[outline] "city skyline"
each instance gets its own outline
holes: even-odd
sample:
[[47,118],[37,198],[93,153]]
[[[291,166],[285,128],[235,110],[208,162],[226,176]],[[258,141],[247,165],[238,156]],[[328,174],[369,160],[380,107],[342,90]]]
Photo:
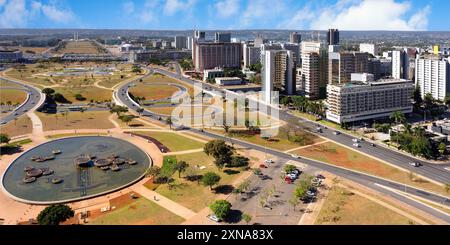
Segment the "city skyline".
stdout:
[[267,0],[218,0],[214,1],[198,0],[130,0],[110,2],[105,0],[95,1],[49,0],[0,0],[0,28],[72,28],[95,29],[145,29],[168,30],[207,29],[281,29],[304,30],[324,30],[330,28],[338,28],[342,30],[390,30],[413,31],[446,31],[450,25],[450,20],[445,15],[450,3],[436,0],[323,0],[317,1],[303,0],[299,1],[289,0],[278,1],[276,5]]

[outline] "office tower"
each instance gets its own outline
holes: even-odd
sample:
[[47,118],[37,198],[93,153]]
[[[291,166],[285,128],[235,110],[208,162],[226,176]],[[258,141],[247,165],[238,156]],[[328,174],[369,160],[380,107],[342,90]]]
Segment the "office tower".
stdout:
[[261,48],[259,47],[255,47],[251,44],[247,43],[244,43],[243,46],[243,57],[244,67],[248,67],[255,64],[260,63],[261,52]]
[[378,55],[378,49],[376,45],[374,44],[365,43],[361,43],[359,47],[359,51],[362,53],[368,53],[374,56]]
[[327,87],[327,109],[326,116],[328,120],[335,122],[339,124],[379,118],[389,117],[395,111],[399,111],[406,114],[412,113],[413,107],[411,97],[414,90],[414,84],[411,80],[397,79],[390,79],[386,80],[379,80],[375,82],[356,82],[348,84],[329,84]]
[[[310,72],[315,70],[315,63],[310,62],[317,62],[313,54],[312,61],[310,56],[306,58],[310,59],[309,67],[307,66],[303,67],[304,61],[302,60],[302,84],[304,84],[304,91],[306,95],[313,99],[321,98],[326,96],[326,86],[328,82],[328,52],[327,48],[325,44],[320,42],[302,42],[301,47],[302,59],[304,55],[314,53],[319,56],[318,65],[318,79],[315,75],[304,76]],[[312,66],[314,69],[310,70]]]
[[262,38],[263,37],[256,37],[254,41],[254,46],[257,47],[261,47],[262,45],[267,43],[268,42],[267,40]]
[[188,50],[192,50],[193,48],[193,37],[187,37],[186,42],[186,46]]
[[285,94],[291,95],[295,93],[296,86],[296,82],[295,75],[296,75],[294,63],[293,52],[286,50],[268,50],[265,51],[262,69],[262,89],[264,92],[264,101],[267,103],[271,103],[272,97],[271,93],[274,91],[278,91]]
[[351,81],[351,73],[369,73],[369,62],[367,53],[349,52],[342,52],[340,53],[329,53],[328,68],[328,82],[331,84],[336,84],[347,83]]
[[290,37],[289,42],[291,43],[300,44],[301,42],[301,34],[300,34],[296,32],[292,32],[291,34],[290,32]]
[[194,38],[199,41],[204,41],[206,36],[205,32],[203,31],[196,30],[195,32],[194,30]]
[[[260,61],[261,65],[264,61],[264,59],[265,51],[274,50],[282,50],[283,48],[281,44],[279,43],[265,43],[260,46]],[[256,48],[256,45],[255,46]]]
[[381,72],[381,62],[379,59],[375,58],[370,58],[368,62],[368,73],[373,74],[374,76],[374,80],[377,80],[381,78],[382,77]]
[[231,42],[231,33],[225,33],[217,32],[215,33],[215,37],[214,41],[217,42]]
[[419,57],[416,59],[415,70],[415,80],[416,86],[419,86],[421,93],[422,97],[425,97],[426,94],[431,94],[433,98],[437,100],[444,101],[450,89],[450,61],[434,56],[435,57]]
[[184,36],[175,36],[174,41],[175,45],[174,45],[176,49],[186,49],[187,47],[187,38]]
[[296,65],[299,64],[300,64],[301,60],[300,45],[297,43],[284,43],[283,42],[282,47],[284,50],[288,50],[292,51],[294,56],[294,60],[296,61]]
[[328,45],[338,45],[340,44],[340,40],[339,31],[338,29],[329,29],[327,35],[327,41]]
[[319,98],[320,88],[319,89],[320,77],[320,69],[319,71],[320,63],[320,58],[319,53],[313,52],[307,53],[302,53],[302,67],[301,71],[302,77],[302,86],[305,93],[305,96],[311,99],[315,99]]
[[392,77],[398,79],[408,79],[409,69],[409,61],[408,54],[406,49],[402,50],[398,50],[392,51]]
[[210,69],[218,67],[237,68],[241,67],[241,43],[224,43],[202,42],[195,42],[194,47],[193,54],[194,52],[193,60],[196,70],[201,72],[206,69]]

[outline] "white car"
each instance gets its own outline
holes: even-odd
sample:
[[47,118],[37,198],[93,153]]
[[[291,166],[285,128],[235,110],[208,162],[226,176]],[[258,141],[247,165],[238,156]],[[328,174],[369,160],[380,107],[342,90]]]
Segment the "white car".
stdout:
[[291,158],[300,159],[300,156],[296,154],[292,154],[291,156],[293,157]]
[[275,162],[271,159],[267,159],[266,158],[265,163],[271,164],[269,163],[273,163]]
[[0,125],[2,125],[6,124],[6,121],[2,121],[1,120]]
[[416,162],[411,162],[408,164],[414,167],[419,167],[422,165],[420,163]]
[[208,218],[213,221],[216,222],[220,222],[221,220],[214,214],[210,214],[212,215],[208,215]]
[[353,146],[357,148],[360,148],[362,146],[360,144],[356,143],[354,143]]
[[359,139],[356,139],[356,138],[352,140],[354,143],[359,143]]

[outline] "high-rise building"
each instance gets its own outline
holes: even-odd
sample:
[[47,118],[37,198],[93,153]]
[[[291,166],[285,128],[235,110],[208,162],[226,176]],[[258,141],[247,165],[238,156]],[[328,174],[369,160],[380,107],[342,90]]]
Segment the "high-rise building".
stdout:
[[329,29],[327,33],[327,41],[328,45],[339,45],[340,43],[340,37],[339,30],[337,29]]
[[261,47],[262,45],[267,43],[268,41],[265,39],[261,37],[256,37],[254,41],[254,46],[257,47]]
[[241,43],[224,43],[202,42],[195,42],[193,51],[194,55],[193,60],[195,67],[196,71],[202,71],[206,69],[210,69],[218,67],[237,68],[241,67]]
[[374,44],[365,43],[361,43],[359,47],[359,51],[362,53],[368,53],[374,56],[378,55],[378,47]]
[[255,47],[251,44],[247,43],[244,43],[243,46],[243,57],[244,67],[248,67],[255,64],[260,63],[261,52],[261,48],[259,47]]
[[444,101],[450,89],[450,60],[440,59],[435,56],[433,57],[417,57],[415,65],[415,80],[416,84],[420,89],[422,97],[425,97],[426,94],[431,94],[433,98],[437,100]]
[[278,91],[285,94],[291,95],[295,93],[296,85],[296,81],[295,77],[296,75],[293,56],[293,52],[286,50],[266,50],[264,56],[262,67],[262,89],[264,92],[264,101],[270,104],[272,100],[272,91]]
[[[283,48],[281,44],[279,43],[265,43],[260,46],[260,59],[261,65],[264,61],[265,51],[274,50],[282,50]],[[256,48],[256,45],[255,46]]]
[[[317,42],[301,42],[302,64],[302,79],[303,91],[306,95],[312,99],[315,99],[326,96],[326,86],[328,82],[328,52],[327,47],[325,43]],[[303,61],[304,55],[308,61]],[[318,72],[318,76],[315,74],[311,74],[314,72]],[[317,62],[316,58],[317,55],[319,58]],[[310,54],[315,53],[312,55]]]
[[197,30],[195,31],[194,32],[194,38],[199,41],[204,41],[206,37],[206,35],[204,31],[201,31]]
[[192,37],[187,37],[187,43],[186,45],[188,50],[192,50],[193,48],[193,44],[194,38]]
[[302,79],[301,86],[305,93],[305,96],[311,99],[315,99],[319,98],[320,88],[319,89],[320,79],[320,58],[319,53],[314,52],[304,53],[303,51],[302,56],[302,71],[301,69]]
[[413,107],[411,97],[414,90],[414,84],[411,80],[391,79],[386,80],[379,80],[375,82],[354,82],[346,84],[329,84],[327,87],[327,109],[326,116],[328,120],[335,122],[339,124],[386,117],[390,116],[392,112],[399,111],[407,114],[413,112]]
[[396,79],[408,79],[409,77],[409,61],[408,54],[406,50],[394,50],[396,51],[392,51],[392,77]]
[[175,45],[174,45],[176,49],[186,49],[187,47],[187,38],[184,36],[175,36],[174,41]]
[[336,84],[347,83],[351,81],[351,73],[369,73],[369,61],[367,53],[349,52],[341,52],[339,53],[329,53],[328,72],[328,84]]
[[283,42],[282,47],[285,50],[289,50],[293,52],[295,63],[296,61],[296,65],[299,64],[300,64],[301,60],[300,45],[297,43],[284,43]]
[[300,44],[302,40],[301,34],[300,34],[296,32],[292,32],[291,34],[290,32],[290,37],[289,42],[291,43]]
[[217,42],[231,42],[231,33],[225,33],[217,32],[215,33],[215,37],[214,41]]

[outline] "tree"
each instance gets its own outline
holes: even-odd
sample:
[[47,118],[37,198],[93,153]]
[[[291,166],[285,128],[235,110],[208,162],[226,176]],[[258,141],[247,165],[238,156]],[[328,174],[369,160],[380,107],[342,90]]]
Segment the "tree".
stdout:
[[438,146],[439,153],[442,155],[444,155],[446,151],[446,147],[447,148],[445,143],[441,142]]
[[144,109],[143,108],[139,108],[135,111],[137,111],[140,116],[144,111]]
[[128,126],[129,122],[131,122],[133,120],[134,116],[130,115],[121,115],[123,116],[119,116],[119,119]]
[[295,211],[296,207],[300,202],[299,198],[298,198],[295,196],[294,196],[288,201],[291,206],[292,206],[294,211]]
[[220,219],[221,220],[225,219],[228,215],[231,209],[232,204],[225,200],[217,200],[209,206],[209,207],[216,217]]
[[414,106],[417,108],[418,108],[422,105],[423,101],[421,93],[420,85],[417,84],[415,89],[413,93]]
[[116,113],[119,118],[120,116],[121,113],[125,113],[128,112],[128,108],[124,106],[115,105],[110,109],[110,113]]
[[288,164],[289,165],[285,165],[284,167],[284,171],[288,173],[289,173],[295,170],[296,168],[296,166]]
[[222,126],[225,132],[228,133],[230,128],[231,127],[224,122]]
[[42,90],[42,94],[43,93],[47,96],[49,97],[55,93],[55,90],[51,88],[45,88]]
[[171,129],[172,129],[173,121],[172,122],[172,117],[170,116],[166,118],[166,124],[168,124],[170,128]]
[[147,170],[146,174],[154,178],[158,176],[161,172],[161,168],[157,166],[153,166],[151,167]]
[[450,190],[450,183],[445,184],[445,188],[444,186],[446,192],[448,193]]
[[10,140],[9,136],[6,134],[0,134],[0,143],[4,143],[8,144]]
[[60,223],[65,221],[70,218],[74,216],[74,211],[68,206],[64,204],[53,204],[46,208],[40,212],[37,218],[38,223],[41,225],[57,225]]
[[232,156],[231,161],[229,164],[226,165],[229,167],[244,167],[249,165],[249,161],[250,159],[246,157],[242,156]]
[[403,113],[399,111],[397,111],[393,112],[390,116],[390,119],[396,123],[397,124],[403,123],[406,119]]
[[80,94],[75,94],[75,96],[74,96],[76,100],[80,101],[84,101],[87,99]]
[[204,145],[204,153],[210,156],[213,156],[215,160],[215,164],[218,168],[220,170],[226,165],[224,164],[230,163],[232,159],[234,148],[228,145],[222,140],[213,140]]
[[241,183],[238,187],[237,189],[238,189],[242,192],[246,192],[250,186],[251,185],[251,181],[247,179]]
[[302,198],[303,200],[306,196],[306,194],[308,190],[303,186],[297,186],[297,187],[294,191],[294,197],[301,200]]
[[243,215],[242,213],[241,219],[245,221],[244,222],[248,225],[251,221],[252,219],[252,216],[246,213],[244,213]]
[[213,172],[208,172],[202,176],[201,183],[205,186],[209,186],[210,188],[211,191],[212,189],[212,187],[218,183],[220,181],[221,177],[217,174]]
[[189,164],[184,161],[180,161],[176,164],[175,168],[176,172],[177,170],[179,174],[179,178],[181,178],[181,173],[186,171],[186,170],[189,166]]

